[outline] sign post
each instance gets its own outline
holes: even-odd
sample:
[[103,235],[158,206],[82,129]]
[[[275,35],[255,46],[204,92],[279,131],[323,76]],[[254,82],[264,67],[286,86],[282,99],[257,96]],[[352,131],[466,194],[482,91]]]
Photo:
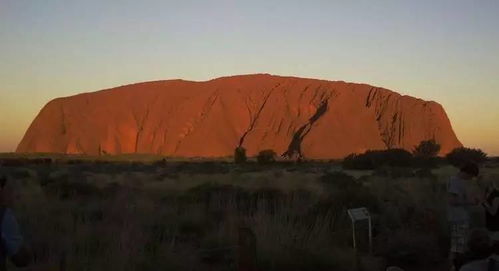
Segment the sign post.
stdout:
[[352,223],[353,239],[353,246],[355,250],[356,248],[356,235],[355,226],[356,222],[361,221],[367,220],[368,222],[369,246],[369,252],[372,253],[372,226],[371,217],[367,209],[368,208],[363,207],[361,208],[351,209],[347,210],[348,214],[351,219]]

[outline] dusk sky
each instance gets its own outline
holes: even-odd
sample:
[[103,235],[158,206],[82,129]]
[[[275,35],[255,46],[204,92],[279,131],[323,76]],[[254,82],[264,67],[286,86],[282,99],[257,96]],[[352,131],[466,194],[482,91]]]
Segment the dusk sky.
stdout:
[[26,130],[41,108],[51,99],[143,81],[181,78],[188,80],[206,80],[222,76],[253,73],[264,73],[364,83],[387,88],[408,95],[441,103],[446,110],[458,137],[465,146],[481,148],[490,155],[499,155],[499,0],[353,1],[294,1],[251,0],[170,1],[34,0],[0,0],[0,152],[13,152]]

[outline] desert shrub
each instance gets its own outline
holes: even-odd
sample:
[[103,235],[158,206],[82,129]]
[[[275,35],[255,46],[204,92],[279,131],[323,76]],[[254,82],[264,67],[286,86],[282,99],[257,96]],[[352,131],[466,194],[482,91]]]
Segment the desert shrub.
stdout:
[[166,179],[172,179],[174,180],[179,179],[179,174],[174,172],[166,171],[167,172],[163,172],[157,176],[157,180],[160,181],[164,181]]
[[387,149],[389,150],[368,151],[363,154],[352,154],[346,157],[343,162],[343,167],[346,169],[369,170],[375,169],[383,166],[402,167],[408,167],[414,165],[414,159],[411,153],[405,150],[401,149]]
[[435,236],[426,232],[422,232],[413,230],[405,230],[401,229],[394,232],[387,232],[378,236],[376,242],[378,245],[377,249],[378,253],[386,259],[389,265],[396,265],[414,267],[431,266],[440,260],[440,252],[438,246],[438,238]]
[[169,172],[176,173],[204,174],[219,174],[228,173],[230,170],[231,163],[211,161],[203,161],[199,162],[179,162],[174,164],[170,162]]
[[206,182],[191,188],[190,189],[186,191],[185,195],[189,198],[196,200],[200,200],[204,201],[209,200],[210,196],[214,194],[218,194],[222,193],[224,194],[228,194],[237,189],[236,187],[232,185],[220,184],[212,182]]
[[217,162],[207,161],[209,162],[204,162],[196,163],[196,167],[192,170],[195,172],[199,174],[225,174],[229,172],[230,171],[229,167],[230,163],[221,162]]
[[0,165],[7,167],[20,167],[32,165],[42,165],[40,164],[48,165],[52,163],[52,159],[50,158],[20,158],[22,157],[17,158],[13,157],[15,158],[0,158]]
[[415,157],[414,160],[414,166],[421,168],[432,169],[432,168],[436,168],[441,165],[446,163],[444,159],[439,157],[433,157],[427,158],[419,157]]
[[200,245],[201,249],[200,253],[201,261],[210,265],[219,265],[227,267],[225,268],[216,270],[234,270],[235,268],[236,260],[233,249],[234,249],[234,242],[233,238],[236,236],[231,236],[222,230],[218,228],[213,231],[209,232],[201,241]]
[[231,185],[212,183],[205,183],[192,188],[185,192],[182,198],[183,201],[189,203],[201,203],[206,211],[211,213],[217,221],[223,218],[220,213],[229,210],[236,210],[242,213],[247,213],[251,211],[254,206],[252,206],[254,196],[242,188]]
[[327,173],[320,177],[320,181],[327,189],[336,188],[341,190],[343,189],[352,188],[356,188],[360,185],[359,184],[355,179],[355,178],[341,171],[333,171],[335,172]]
[[374,152],[373,158],[377,167],[388,165],[394,167],[410,167],[413,163],[413,157],[411,153],[405,150],[401,149],[392,149],[379,152]]
[[240,164],[238,163],[243,163],[247,161],[246,150],[245,148],[241,147],[237,147],[234,152],[234,162]]
[[[189,238],[196,238],[193,240],[198,240],[202,237],[207,233],[209,227],[209,223],[208,218],[205,214],[199,214],[196,212],[191,213],[183,215],[180,219],[178,229],[180,234]],[[197,212],[202,211],[201,209]]]
[[413,150],[414,160],[415,165],[421,168],[433,168],[437,167],[441,158],[437,157],[438,153],[440,152],[441,146],[434,140],[426,140],[428,141],[423,141]]
[[483,150],[478,149],[474,149],[462,147],[461,148],[457,148],[450,152],[446,157],[449,163],[457,167],[460,167],[467,163],[472,162],[477,164],[481,164],[487,160],[487,154],[482,151]]
[[[352,252],[347,249],[329,249],[321,247],[318,247],[313,249],[307,248],[281,248],[284,250],[288,250],[280,253],[264,254],[259,257],[257,265],[261,270],[284,271],[296,271],[309,270],[326,271],[333,270],[344,271],[351,270],[352,266],[355,266],[355,259]],[[336,255],[333,257],[330,255]]]
[[287,270],[295,271],[302,270],[350,270],[354,263],[353,254],[351,250],[338,244],[333,233],[329,227],[329,216],[321,214],[313,217],[303,216],[297,213],[295,209],[286,209],[276,214],[257,213],[254,222],[253,230],[256,238],[257,266],[259,270],[272,270],[276,271]]
[[270,163],[275,162],[275,161],[277,154],[272,150],[263,150],[258,153],[257,158],[258,163],[262,164],[266,164]]
[[113,197],[115,196],[123,190],[123,186],[119,183],[115,182],[110,182],[112,183],[109,183],[100,189],[100,191],[101,195],[105,195],[107,197]]
[[413,169],[405,167],[380,167],[382,168],[377,168],[373,173],[374,176],[385,177],[393,179],[404,178],[414,177],[414,173]]
[[167,165],[167,161],[166,158],[165,158],[158,160],[154,162],[153,161],[153,165],[158,167],[162,167]]
[[27,168],[11,168],[11,170],[5,170],[6,172],[4,173],[0,172],[0,175],[6,175],[14,179],[23,179],[32,177],[36,174],[34,172]]
[[40,183],[47,194],[55,196],[61,199],[69,199],[76,196],[87,197],[97,197],[102,196],[101,189],[94,184],[87,181],[84,176],[80,175],[70,176],[68,171],[59,171],[51,174],[45,179]]
[[64,161],[62,161],[69,165],[73,165],[85,163],[83,162],[86,162],[80,159],[69,159]]
[[45,187],[45,191],[57,195],[61,199],[68,199],[72,197],[79,196],[85,197],[98,196],[102,196],[100,189],[96,186],[90,183],[82,181],[59,180],[50,183]]
[[431,170],[427,168],[423,168],[419,169],[414,172],[414,176],[420,178],[424,178],[435,179],[437,176],[434,174],[433,174]]
[[342,165],[344,169],[348,169],[367,170],[374,169],[374,165],[372,160],[366,155],[358,154],[351,154],[344,158]]
[[413,150],[413,154],[415,157],[424,158],[431,158],[437,156],[441,148],[441,146],[433,139],[431,140],[423,141]]
[[331,172],[320,177],[319,181],[323,184],[325,191],[329,193],[329,199],[318,203],[320,205],[325,205],[332,210],[339,208],[345,210],[342,208],[348,208],[367,207],[371,210],[377,210],[377,200],[375,197],[365,185],[351,176],[342,172]]

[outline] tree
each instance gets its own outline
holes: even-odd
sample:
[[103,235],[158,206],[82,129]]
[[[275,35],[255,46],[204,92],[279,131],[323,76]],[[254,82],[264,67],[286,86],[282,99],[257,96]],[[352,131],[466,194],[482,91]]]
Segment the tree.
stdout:
[[234,162],[240,164],[240,163],[244,163],[247,161],[246,150],[242,147],[240,146],[236,148],[234,152]]
[[344,169],[366,170],[370,170],[375,168],[375,166],[373,160],[369,155],[363,154],[351,154],[344,158],[344,159],[342,164]]
[[480,164],[486,161],[487,159],[487,154],[482,151],[483,150],[478,149],[474,149],[470,148],[461,147],[455,149],[446,156],[446,158],[450,164],[451,164],[457,167],[461,167],[467,163],[473,163]]
[[277,154],[273,150],[270,149],[266,150],[260,151],[257,157],[257,161],[261,164],[265,164],[275,162],[275,158]]
[[432,158],[437,156],[441,148],[441,146],[433,139],[431,140],[423,141],[414,149],[413,154],[415,157],[429,159],[427,158]]
[[387,150],[369,150],[362,154],[352,154],[346,157],[343,162],[343,167],[346,169],[370,170],[374,169],[387,166],[394,167],[411,167],[414,163],[413,155],[409,152],[403,149],[389,149]]

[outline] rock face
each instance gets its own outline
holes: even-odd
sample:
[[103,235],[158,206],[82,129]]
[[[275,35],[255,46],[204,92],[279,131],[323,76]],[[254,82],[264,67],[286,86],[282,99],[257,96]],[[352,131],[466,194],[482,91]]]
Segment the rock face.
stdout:
[[441,154],[447,153],[461,144],[454,133],[449,120],[441,105],[407,96],[402,96],[389,90],[362,84],[257,74],[218,78],[204,82],[173,80],[141,83],[53,100],[44,107],[29,128],[18,147],[16,152],[48,152],[91,155],[133,153],[151,153],[185,157],[214,157],[231,156],[237,146],[243,146],[250,157],[265,149],[272,149],[286,157],[302,157],[316,159],[342,158],[351,153],[360,153],[368,150],[392,148],[412,149],[423,140],[434,139],[442,145]]

